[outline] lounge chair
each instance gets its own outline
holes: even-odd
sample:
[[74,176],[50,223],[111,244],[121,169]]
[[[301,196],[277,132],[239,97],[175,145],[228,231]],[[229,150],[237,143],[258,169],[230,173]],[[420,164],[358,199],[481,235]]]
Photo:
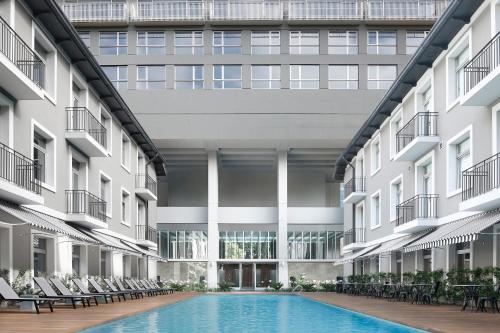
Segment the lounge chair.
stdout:
[[160,287],[156,282],[152,281],[148,281],[150,280],[146,281],[147,282],[152,286],[162,290],[166,292],[165,293],[172,293],[175,291],[171,288]]
[[145,293],[149,296],[153,296],[153,291],[141,288],[134,283],[135,282],[129,279],[124,279],[124,281],[128,286],[131,289],[140,292]]
[[153,290],[154,290],[159,294],[163,295],[167,292],[162,288],[158,288],[152,285],[146,280],[139,280],[138,283],[146,288]]
[[55,290],[54,290],[46,279],[41,277],[35,277],[34,280],[45,296],[47,298],[58,300],[63,300],[70,299],[72,303],[73,308],[76,309],[76,302],[81,302],[84,308],[86,306],[84,301],[88,300],[86,296],[78,295],[58,295]]
[[125,288],[123,284],[119,279],[115,279],[115,281],[117,285],[120,290],[121,291],[125,291],[133,293],[137,296],[136,297],[137,299],[139,295],[142,299],[144,297],[144,293],[142,291],[138,291],[134,289],[130,288]]
[[116,291],[105,291],[99,283],[97,283],[94,279],[90,278],[88,280],[91,285],[95,290],[97,293],[102,294],[108,294],[115,295],[119,298],[118,299],[120,303],[120,296],[123,297],[123,300],[126,301],[125,298],[125,294],[124,292]]
[[147,284],[142,280],[136,280],[138,281],[134,281],[135,285],[139,288],[152,292],[154,295],[163,294],[163,291],[157,288],[153,287],[152,287]]
[[7,301],[18,302],[16,303],[23,302],[32,302],[35,307],[37,315],[40,313],[39,308],[41,304],[46,303],[48,304],[51,312],[53,312],[53,303],[57,300],[45,298],[23,298],[19,297],[17,293],[12,288],[1,276],[0,278],[0,299]]
[[[90,299],[93,298],[92,296],[78,295],[74,295],[62,282],[59,278],[50,278],[50,280],[55,287],[62,295],[69,296],[78,296],[83,298],[87,300],[87,304],[90,308]],[[97,307],[98,304],[97,299],[94,297],[94,300]]]
[[114,292],[123,294],[124,296],[128,294],[132,300],[132,298],[134,295],[137,299],[138,297],[137,293],[131,291],[121,291],[114,285],[110,279],[104,279],[104,281],[110,290]]
[[80,279],[72,279],[73,282],[78,288],[82,293],[84,295],[91,296],[95,299],[98,297],[103,297],[105,301],[106,305],[108,302],[108,297],[114,303],[113,297],[113,293],[94,293],[90,292],[90,291]]

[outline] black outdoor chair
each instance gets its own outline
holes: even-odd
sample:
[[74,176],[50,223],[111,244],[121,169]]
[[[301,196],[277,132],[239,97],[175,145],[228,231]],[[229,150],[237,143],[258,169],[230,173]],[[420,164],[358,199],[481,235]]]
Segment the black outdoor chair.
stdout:
[[71,300],[73,308],[76,309],[76,302],[81,302],[83,307],[87,305],[84,303],[88,302],[88,297],[81,295],[74,295],[70,293],[69,295],[58,295],[57,293],[46,279],[41,277],[35,277],[34,280],[46,298],[50,298],[58,300],[64,300],[68,299]]
[[424,292],[422,296],[422,303],[425,304],[432,304],[434,300],[436,304],[437,302],[438,304],[438,293],[441,282],[439,281],[433,283],[430,292]]
[[39,307],[43,304],[48,304],[51,312],[53,312],[53,303],[57,300],[52,298],[42,298],[44,297],[36,298],[25,298],[19,297],[12,287],[3,279],[5,278],[0,277],[0,300],[16,302],[16,303],[25,302],[31,302],[34,304],[37,315],[40,313]]

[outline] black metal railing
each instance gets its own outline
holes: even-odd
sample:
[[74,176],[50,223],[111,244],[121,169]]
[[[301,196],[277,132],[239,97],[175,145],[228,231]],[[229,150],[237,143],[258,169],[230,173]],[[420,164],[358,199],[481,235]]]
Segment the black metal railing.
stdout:
[[85,190],[66,190],[66,210],[68,214],[82,214],[90,216],[107,223],[106,212],[106,202],[100,198],[92,194]]
[[478,53],[473,59],[466,64],[464,68],[465,84],[465,92],[469,91],[473,88],[491,72],[500,65],[500,32],[498,32]]
[[136,238],[137,240],[141,240],[150,241],[156,243],[157,241],[157,231],[156,229],[146,225],[137,225],[136,228]]
[[490,157],[463,171],[462,176],[462,201],[464,201],[478,196],[500,187],[500,152]]
[[355,243],[364,243],[365,241],[365,232],[364,228],[353,228],[344,232],[344,246]]
[[8,24],[1,16],[0,18],[0,52],[6,56],[12,63],[32,81],[41,88],[44,88],[45,82],[45,64],[36,54]]
[[422,195],[418,195],[396,206],[396,215],[397,217],[395,221],[397,227],[414,220],[417,219],[428,219],[437,218],[437,207],[438,195],[434,194],[424,194]]
[[344,184],[344,197],[346,198],[350,195],[355,192],[364,192],[366,191],[365,186],[366,178],[362,177],[363,178],[352,178]]
[[136,188],[140,188],[147,189],[152,192],[156,197],[157,194],[157,182],[150,176],[146,174],[136,174]]
[[107,147],[107,132],[105,127],[87,108],[83,107],[66,107],[67,115],[67,131],[85,131],[101,145],[105,148]]
[[396,151],[399,152],[402,150],[417,137],[426,136],[437,136],[437,125],[438,113],[434,112],[419,112],[409,121],[396,134]]
[[19,187],[37,194],[41,194],[41,183],[37,176],[41,174],[42,166],[38,164],[29,158],[5,145],[0,142],[0,177],[15,184]]

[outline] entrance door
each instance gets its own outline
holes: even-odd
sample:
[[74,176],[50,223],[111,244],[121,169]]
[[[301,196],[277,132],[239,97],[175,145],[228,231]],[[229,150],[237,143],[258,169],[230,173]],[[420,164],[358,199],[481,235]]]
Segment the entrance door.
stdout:
[[253,289],[254,287],[254,274],[253,269],[254,265],[252,264],[242,264],[242,288]]

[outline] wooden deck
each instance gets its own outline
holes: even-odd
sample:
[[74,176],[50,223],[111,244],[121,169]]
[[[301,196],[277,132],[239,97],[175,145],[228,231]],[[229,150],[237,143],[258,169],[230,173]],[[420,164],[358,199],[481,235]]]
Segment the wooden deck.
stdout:
[[326,293],[316,293],[312,294],[302,294],[302,296],[341,307],[403,324],[432,332],[468,333],[475,332],[487,333],[491,332],[500,333],[500,314],[491,312],[487,313],[463,311],[457,306],[439,305],[418,305],[402,302],[389,302],[386,300],[375,299],[362,296],[351,296],[342,294]]
[[80,306],[75,310],[70,307],[62,305],[55,308],[52,314],[46,305],[42,307],[40,315],[12,310],[0,309],[0,332],[4,333],[19,332],[33,332],[50,333],[75,332],[110,321],[122,318],[152,309],[156,307],[171,304],[198,295],[195,293],[176,293],[169,295],[164,295],[152,297],[146,297],[143,299],[118,302],[107,304],[101,304],[87,308],[83,308]]

